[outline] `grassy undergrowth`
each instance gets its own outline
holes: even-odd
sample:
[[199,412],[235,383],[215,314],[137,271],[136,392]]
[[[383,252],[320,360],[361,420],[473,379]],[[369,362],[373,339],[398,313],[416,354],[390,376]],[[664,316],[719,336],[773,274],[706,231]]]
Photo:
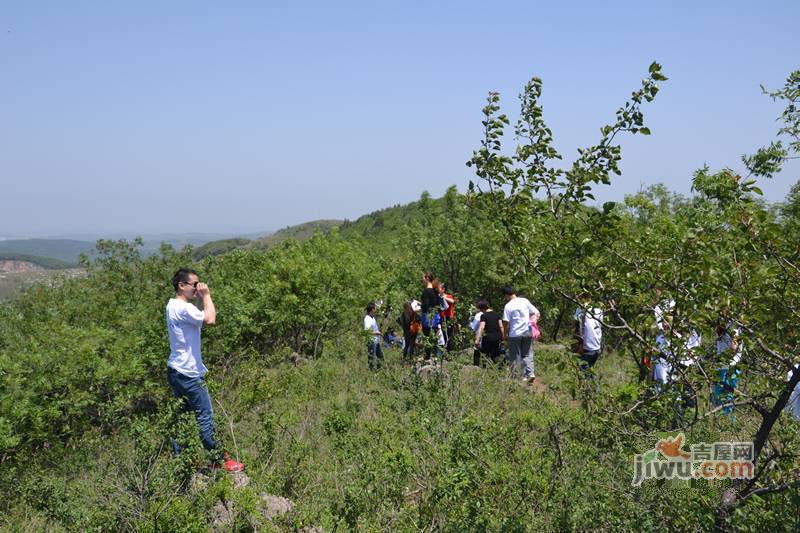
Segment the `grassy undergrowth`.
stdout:
[[[325,358],[295,366],[280,356],[241,363],[238,367],[213,371],[210,375],[220,438],[246,464],[251,483],[246,489],[233,489],[230,477],[218,474],[204,490],[191,490],[182,483],[202,460],[190,420],[185,421],[182,434],[191,436],[195,446],[177,459],[171,457],[167,443],[173,418],[166,404],[150,417],[136,419],[114,435],[87,434],[55,465],[42,453],[34,465],[4,466],[5,475],[17,475],[18,489],[9,514],[0,519],[0,527],[23,530],[206,530],[213,505],[220,500],[236,503],[236,530],[251,530],[265,525],[255,504],[261,492],[284,496],[296,502],[295,510],[272,525],[287,530],[319,525],[326,530],[405,531],[474,531],[708,529],[714,523],[710,510],[725,484],[650,482],[640,489],[631,488],[632,455],[653,446],[652,435],[609,431],[603,414],[604,402],[625,393],[626,373],[635,371],[618,355],[605,356],[597,365],[602,384],[599,395],[581,384],[572,356],[558,347],[539,347],[536,360],[539,384],[532,388],[509,378],[505,369],[479,369],[469,365],[467,353],[445,364],[443,373],[421,379],[401,360],[398,350],[388,350],[385,369],[370,373],[359,343],[346,341]],[[697,425],[694,436],[706,438],[746,431],[747,420],[725,428]],[[756,522],[757,508],[746,506],[740,527]],[[781,506],[773,503],[767,517]]]

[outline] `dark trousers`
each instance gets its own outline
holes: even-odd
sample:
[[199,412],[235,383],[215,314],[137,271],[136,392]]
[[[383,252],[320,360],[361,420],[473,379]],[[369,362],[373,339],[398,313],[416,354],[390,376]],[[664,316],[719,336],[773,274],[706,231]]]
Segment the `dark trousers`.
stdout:
[[[207,387],[202,377],[188,377],[168,366],[168,381],[175,397],[182,400],[182,412],[194,412],[198,423],[201,442],[206,449],[212,451],[219,447],[214,437],[214,427],[212,403]],[[177,441],[173,439],[172,444],[174,453],[179,453],[181,449]]]
[[500,339],[495,339],[484,336],[481,340],[481,344],[479,348],[476,348],[473,354],[473,365],[486,367],[486,357],[482,357],[482,355],[491,359],[492,363],[497,364],[500,360]]
[[368,365],[370,370],[377,370],[383,366],[384,359],[381,346],[380,339],[376,338],[370,340],[367,345],[368,351]]
[[415,347],[417,334],[413,334],[409,332],[404,332],[404,341],[403,358],[410,358],[414,356],[415,352]]
[[422,333],[423,333],[425,344],[425,355],[428,359],[434,355],[439,356],[441,355],[441,351],[438,345],[438,332],[437,328],[425,326],[425,322],[423,321]]
[[593,367],[600,355],[601,351],[599,349],[594,351],[584,351],[580,356],[580,366],[582,371],[588,372],[591,367]]

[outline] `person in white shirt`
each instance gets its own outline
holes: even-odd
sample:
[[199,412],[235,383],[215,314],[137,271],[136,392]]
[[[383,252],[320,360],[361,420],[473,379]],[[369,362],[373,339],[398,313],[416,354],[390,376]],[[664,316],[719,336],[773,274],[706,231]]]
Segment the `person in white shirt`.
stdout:
[[[724,312],[716,329],[717,336],[716,347],[717,358],[728,361],[717,369],[718,378],[713,387],[711,398],[713,404],[719,406],[733,402],[735,389],[738,385],[740,370],[736,365],[740,362],[743,352],[743,344],[740,338],[740,331],[733,322],[725,318]],[[723,412],[729,415],[733,413],[734,406],[729,405],[723,408]]]
[[574,318],[574,327],[578,342],[578,354],[581,361],[580,365],[581,369],[587,377],[594,378],[590,371],[602,352],[602,328],[603,312],[601,308],[592,306],[591,294],[587,293],[582,293],[581,298],[583,305],[575,309]]
[[663,332],[667,323],[671,322],[675,309],[676,303],[674,299],[669,298],[661,299],[662,291],[656,287],[655,292],[658,302],[653,309],[656,327],[659,332]]
[[363,322],[365,331],[368,332],[369,337],[367,346],[368,352],[368,365],[370,370],[378,370],[383,364],[384,359],[381,346],[381,339],[382,335],[380,331],[375,317],[376,305],[373,301],[366,306],[366,314]]
[[667,383],[673,383],[675,395],[674,409],[676,418],[674,422],[679,424],[683,420],[686,409],[697,407],[697,390],[689,383],[685,381],[676,383],[681,373],[697,363],[696,350],[701,345],[701,338],[698,332],[692,328],[687,336],[672,328],[669,322],[665,322],[666,330],[659,335],[655,341],[661,354],[656,361],[654,372],[655,390],[658,395]]
[[[798,421],[800,421],[800,381],[795,386],[785,407],[786,411]],[[791,380],[795,372],[800,372],[800,364],[796,364],[793,370],[790,370],[787,376],[787,381]]]
[[[675,357],[672,347],[673,340],[679,340],[683,339],[683,335],[677,332],[670,334],[668,326],[667,331],[657,336],[656,341],[660,354],[656,362],[654,373],[654,380],[661,383],[665,384],[674,380],[678,373],[673,371],[673,364]],[[694,354],[695,348],[699,347],[702,339],[695,329],[690,334],[683,344],[683,348],[681,358],[677,363],[686,369],[697,362]]]
[[[166,319],[170,348],[168,363],[168,381],[175,397],[183,400],[183,411],[194,411],[199,426],[201,442],[214,458],[214,467],[222,461],[227,471],[234,472],[243,470],[244,465],[231,459],[227,452],[220,452],[214,435],[215,431],[211,399],[204,378],[208,370],[203,362],[201,350],[201,328],[205,325],[213,325],[216,321],[216,310],[207,284],[200,282],[198,274],[193,270],[181,268],[174,275],[172,281],[175,291],[175,297],[170,299],[166,307]],[[203,310],[198,309],[191,301],[197,298],[203,302]],[[174,438],[172,443],[174,453],[180,453],[181,447]]]
[[539,312],[528,299],[518,296],[515,288],[509,286],[502,289],[507,302],[503,311],[503,320],[507,343],[507,358],[512,370],[512,376],[517,377],[524,371],[523,380],[532,384],[535,378],[534,369],[534,358],[530,322],[531,317],[539,317]]

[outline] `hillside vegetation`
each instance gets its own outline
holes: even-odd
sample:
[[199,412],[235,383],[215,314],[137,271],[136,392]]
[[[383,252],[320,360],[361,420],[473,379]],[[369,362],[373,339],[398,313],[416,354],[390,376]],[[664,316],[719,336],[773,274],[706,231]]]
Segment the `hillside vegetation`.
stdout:
[[[0,240],[0,254],[24,255],[50,259],[59,262],[75,266],[81,254],[90,253],[93,249],[93,243],[84,241],[69,239],[17,239],[15,240]],[[46,267],[50,268],[62,268],[60,267]]]
[[342,221],[338,220],[317,220],[287,227],[252,241],[246,246],[258,249],[266,249],[287,239],[303,240],[308,238],[318,232],[327,233],[332,229],[340,225]]
[[0,252],[0,261],[17,261],[29,263],[36,265],[45,269],[57,270],[58,269],[64,269],[76,266],[77,263],[64,261],[48,257],[43,257],[25,254],[6,252]]
[[[162,247],[160,255],[144,256],[135,243],[100,241],[84,278],[32,288],[0,310],[0,528],[14,530],[207,531],[221,504],[234,518],[224,529],[424,531],[705,530],[796,531],[800,526],[800,422],[784,411],[800,374],[786,375],[800,359],[800,267],[800,184],[779,207],[761,203],[756,179],[777,172],[785,159],[798,153],[799,118],[788,105],[786,145],[774,143],[745,160],[751,175],[703,169],[694,174],[694,196],[684,198],[658,186],[598,208],[589,206],[593,184],[611,182],[621,155],[614,136],[647,132],[641,107],[653,100],[664,77],[656,63],[600,139],[565,170],[549,166],[557,157],[539,107],[541,84],[535,77],[523,91],[521,121],[514,127],[521,144],[506,156],[499,141],[508,122],[492,92],[484,109],[485,136],[469,162],[478,177],[463,196],[453,187],[439,200],[424,193],[418,202],[381,211],[301,239],[290,238],[261,249],[250,245],[195,261],[190,251]],[[422,272],[429,270],[448,283],[457,297],[457,320],[465,326],[480,296],[501,310],[500,287],[512,283],[542,311],[543,343],[537,345],[535,387],[510,378],[507,368],[471,367],[471,333],[463,327],[452,352],[438,365],[402,361],[397,349],[389,349],[383,370],[368,372],[362,317],[366,302],[378,301],[380,328],[392,327],[404,301],[420,297]],[[195,474],[205,463],[192,417],[179,417],[166,382],[167,339],[163,305],[174,294],[169,279],[180,265],[195,268],[209,285],[218,311],[217,325],[203,329],[203,349],[220,439],[246,465],[251,484],[236,488],[233,477],[218,473],[199,486]],[[633,487],[634,456],[652,449],[659,438],[683,432],[689,444],[734,441],[754,442],[755,477],[751,480],[650,480]],[[693,363],[658,390],[648,378],[646,360],[657,355],[655,305],[667,297],[676,301],[668,320],[675,331],[697,331],[703,337]],[[604,352],[590,379],[583,377],[570,350],[572,314],[586,292],[604,309]],[[716,353],[716,329],[722,319],[736,323],[745,347],[738,387],[723,404],[714,404],[709,394],[729,356]],[[260,502],[262,492],[290,498],[296,507],[280,518],[265,518]],[[800,98],[800,71],[775,98]],[[187,447],[177,458],[167,451],[174,432]],[[687,355],[672,336],[676,349],[666,356],[676,365]]]

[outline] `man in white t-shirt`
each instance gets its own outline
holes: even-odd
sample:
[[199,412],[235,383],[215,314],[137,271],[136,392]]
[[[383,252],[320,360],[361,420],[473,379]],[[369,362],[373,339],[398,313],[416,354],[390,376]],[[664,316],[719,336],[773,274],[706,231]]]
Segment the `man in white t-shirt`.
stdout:
[[658,301],[653,308],[656,327],[659,332],[663,332],[667,324],[671,323],[675,309],[676,303],[674,299],[668,298],[662,298],[662,292],[660,288],[655,288],[655,294]]
[[[798,421],[800,421],[800,381],[795,386],[785,407],[786,411]],[[793,369],[788,372],[787,381],[791,381],[795,372],[800,373],[800,364],[797,364]]]
[[[695,354],[696,350],[701,344],[701,338],[697,330],[691,329],[689,335],[685,336],[677,331],[673,331],[670,324],[666,322],[666,331],[658,335],[655,342],[658,349],[659,355],[655,362],[653,378],[656,384],[656,389],[660,390],[662,386],[670,382],[674,382],[678,375],[678,371],[674,364],[680,365],[683,369],[687,369],[697,362]],[[682,347],[679,360],[675,360],[678,356],[673,349],[673,342]]]
[[[214,434],[213,410],[210,396],[203,378],[208,370],[203,363],[201,351],[201,328],[205,325],[214,325],[216,320],[216,310],[206,283],[200,283],[198,274],[193,270],[182,268],[175,273],[172,280],[175,291],[175,297],[170,299],[166,307],[166,318],[170,347],[170,354],[168,362],[168,381],[175,397],[183,400],[183,411],[194,411],[199,427],[202,445],[214,456],[214,466],[223,461],[225,469],[231,472],[242,471],[245,465],[231,459],[226,452],[220,452]],[[203,310],[198,309],[191,301],[197,298],[203,301]],[[176,454],[180,452],[180,445],[173,438],[173,449]]]
[[575,332],[578,340],[578,355],[581,361],[580,366],[585,375],[592,377],[590,370],[594,365],[602,352],[602,328],[603,312],[601,308],[592,306],[591,296],[585,292],[581,297],[583,306],[576,308],[573,319]]
[[376,304],[373,302],[369,302],[366,308],[366,314],[364,318],[364,330],[368,333],[369,337],[367,346],[368,350],[368,365],[370,370],[378,370],[383,364],[384,358],[380,341],[382,336],[375,318]]
[[512,370],[512,376],[519,377],[521,368],[524,372],[523,380],[532,384],[535,378],[534,371],[534,361],[532,337],[530,321],[533,316],[538,318],[539,312],[528,299],[517,295],[515,288],[509,286],[502,289],[507,302],[503,311],[503,320],[507,337],[507,358]]

